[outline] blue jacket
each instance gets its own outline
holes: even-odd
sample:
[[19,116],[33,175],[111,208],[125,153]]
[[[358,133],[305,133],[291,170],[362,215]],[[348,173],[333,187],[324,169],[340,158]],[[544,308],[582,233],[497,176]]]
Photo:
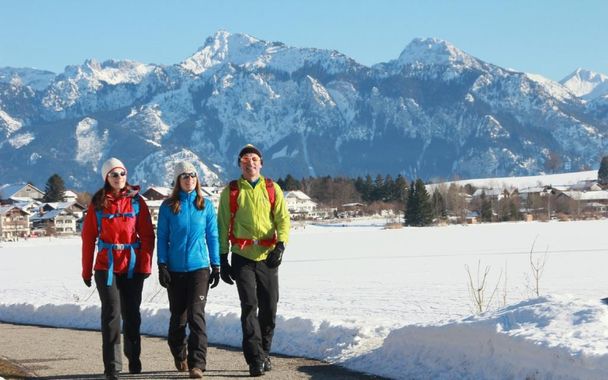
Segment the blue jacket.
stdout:
[[164,201],[160,207],[157,231],[157,258],[158,264],[167,264],[169,270],[176,272],[189,272],[212,266],[219,266],[219,244],[216,214],[213,204],[205,198],[205,206],[202,211],[195,207],[196,191],[188,193],[180,191],[180,210],[178,214],[173,213],[168,200]]

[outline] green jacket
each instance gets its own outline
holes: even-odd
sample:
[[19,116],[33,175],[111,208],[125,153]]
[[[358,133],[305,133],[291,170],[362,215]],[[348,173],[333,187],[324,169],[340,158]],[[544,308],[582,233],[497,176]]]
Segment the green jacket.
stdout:
[[[275,194],[275,207],[272,216],[270,211],[271,207],[263,176],[261,176],[254,189],[249,182],[242,177],[238,180],[239,192],[237,200],[238,206],[234,221],[233,232],[235,237],[245,239],[253,239],[258,240],[271,239],[276,230],[277,236],[277,241],[288,242],[290,225],[290,216],[285,203],[283,193],[280,187],[274,182]],[[230,189],[227,185],[222,192],[220,198],[218,214],[218,226],[219,232],[220,254],[227,254],[230,250],[235,253],[254,261],[261,261],[266,259],[269,252],[273,247],[266,247],[254,244],[241,249],[237,246],[230,247],[229,242],[230,207]]]

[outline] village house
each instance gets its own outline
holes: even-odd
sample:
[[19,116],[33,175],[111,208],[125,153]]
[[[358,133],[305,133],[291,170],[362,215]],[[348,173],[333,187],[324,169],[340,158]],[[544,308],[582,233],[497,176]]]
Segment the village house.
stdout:
[[566,199],[571,201],[575,205],[577,213],[583,212],[600,213],[605,213],[608,209],[608,190],[589,191],[567,190],[568,191],[559,192],[557,196],[558,200]]
[[47,212],[41,212],[31,217],[32,229],[39,232],[40,234],[53,235],[66,235],[75,234],[77,231],[77,225],[81,217],[65,208],[60,208],[58,209],[52,209]]
[[158,219],[160,207],[164,199],[162,200],[145,200],[145,202],[148,208],[155,231],[158,223]]
[[44,203],[41,208],[42,213],[48,212],[53,210],[57,210],[64,209],[72,213],[78,217],[78,218],[82,218],[86,209],[86,207],[78,202],[74,201],[68,201],[66,202],[52,202]]
[[40,190],[31,184],[26,184],[22,183],[20,184],[10,184],[0,185],[0,204],[11,204],[16,202],[34,200],[40,200],[44,197],[44,192]]
[[221,193],[224,187],[212,186],[202,186],[201,188],[203,192],[204,197],[208,198],[211,201],[215,208],[217,210],[219,206],[219,202]]
[[155,187],[151,187],[141,194],[145,199],[155,201],[159,200],[163,200],[167,198],[171,195],[172,189],[167,187],[153,186]]
[[30,223],[29,218],[30,214],[26,211],[14,205],[5,205],[0,207],[0,240],[8,241],[15,240],[19,238],[28,237],[30,234]]
[[313,201],[310,197],[303,192],[298,190],[288,191],[284,192],[284,197],[286,205],[292,217],[297,216],[301,216],[305,217],[309,214],[313,213],[317,207],[317,203]]

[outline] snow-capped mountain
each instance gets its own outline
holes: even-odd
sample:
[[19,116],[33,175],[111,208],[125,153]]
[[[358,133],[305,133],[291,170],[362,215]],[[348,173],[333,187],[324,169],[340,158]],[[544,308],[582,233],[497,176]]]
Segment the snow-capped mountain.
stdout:
[[73,187],[90,190],[100,186],[98,171],[102,161],[112,155],[121,158],[128,166],[131,180],[147,185],[169,185],[172,178],[171,168],[176,159],[192,160],[209,183],[224,181],[239,174],[235,156],[242,146],[252,142],[264,152],[265,174],[272,176],[403,174],[410,178],[507,176],[598,167],[598,158],[606,152],[608,124],[608,100],[601,97],[589,102],[569,87],[536,75],[513,71],[479,60],[447,42],[433,38],[413,40],[395,60],[367,67],[336,51],[290,47],[278,42],[268,42],[246,35],[219,31],[192,55],[176,65],[164,66],[127,61],[87,61],[81,65],[67,67],[63,73],[55,74],[26,69],[0,69],[0,183],[28,180],[41,184],[56,171]]
[[559,82],[577,96],[587,100],[591,100],[608,95],[608,76],[603,74],[579,68]]

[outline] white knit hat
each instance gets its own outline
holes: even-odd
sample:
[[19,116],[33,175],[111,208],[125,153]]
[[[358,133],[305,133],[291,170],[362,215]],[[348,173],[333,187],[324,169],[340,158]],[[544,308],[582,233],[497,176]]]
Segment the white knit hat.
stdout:
[[103,163],[101,171],[102,179],[105,181],[108,174],[115,169],[119,168],[122,169],[126,172],[127,172],[125,166],[119,159],[112,157]]
[[180,161],[175,165],[174,172],[174,178],[176,182],[179,178],[179,174],[180,175],[184,173],[197,173],[196,169],[192,163],[185,161]]

